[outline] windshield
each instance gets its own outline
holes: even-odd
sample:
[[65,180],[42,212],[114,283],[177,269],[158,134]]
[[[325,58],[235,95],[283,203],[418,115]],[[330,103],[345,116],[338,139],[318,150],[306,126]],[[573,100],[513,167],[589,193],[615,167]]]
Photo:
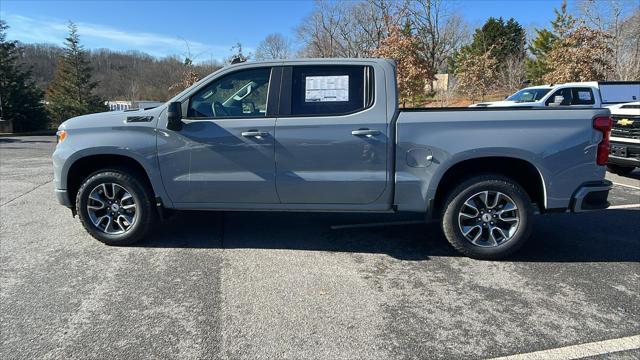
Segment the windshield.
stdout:
[[546,88],[539,88],[537,89],[523,89],[508,97],[507,100],[511,101],[520,102],[534,102],[539,100],[552,89]]

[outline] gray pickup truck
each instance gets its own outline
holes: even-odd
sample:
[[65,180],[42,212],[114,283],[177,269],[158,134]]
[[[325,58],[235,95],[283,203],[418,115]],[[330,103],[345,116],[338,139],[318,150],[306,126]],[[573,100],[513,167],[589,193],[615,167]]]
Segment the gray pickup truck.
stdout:
[[228,66],[204,78],[163,105],[153,109],[93,114],[69,119],[59,127],[58,144],[53,155],[55,191],[60,203],[71,208],[91,235],[104,243],[115,245],[130,244],[143,238],[167,210],[260,210],[348,212],[419,212],[428,220],[441,220],[443,231],[454,248],[468,256],[485,259],[502,258],[516,251],[530,235],[534,212],[582,211],[606,208],[611,183],[603,179],[609,150],[610,114],[608,109],[514,109],[504,108],[398,109],[395,63],[379,59],[306,59],[300,60],[244,63]]

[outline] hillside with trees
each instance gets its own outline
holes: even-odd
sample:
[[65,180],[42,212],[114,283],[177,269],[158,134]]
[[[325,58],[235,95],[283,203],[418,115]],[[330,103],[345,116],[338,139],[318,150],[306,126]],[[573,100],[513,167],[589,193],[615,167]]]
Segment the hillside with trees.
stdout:
[[[98,84],[95,90],[97,95],[104,99],[113,100],[167,100],[180,91],[169,87],[181,81],[184,74],[185,60],[176,55],[160,59],[144,53],[135,51],[119,52],[107,49],[99,49],[86,52],[89,64],[93,70],[93,78]],[[62,55],[64,50],[57,46],[49,44],[20,44],[20,58],[22,63],[33,69],[32,74],[35,83],[44,90],[53,78],[58,64],[58,60]],[[205,76],[223,66],[219,62],[212,61],[194,64],[195,71],[201,76]]]

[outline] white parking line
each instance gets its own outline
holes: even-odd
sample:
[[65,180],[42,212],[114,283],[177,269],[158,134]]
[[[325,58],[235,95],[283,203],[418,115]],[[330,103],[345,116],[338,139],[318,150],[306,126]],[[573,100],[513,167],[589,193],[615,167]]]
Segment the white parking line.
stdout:
[[631,185],[625,184],[614,182],[612,183],[619,186],[621,186],[626,187],[638,190],[640,190],[640,187],[635,186]]
[[533,360],[542,359],[546,360],[561,359],[577,359],[623,351],[640,349],[640,335],[582,344],[558,348],[526,353],[512,355],[493,359],[494,360]]
[[640,204],[628,204],[624,205],[618,205],[610,206],[606,209],[620,209],[635,208],[640,207]]

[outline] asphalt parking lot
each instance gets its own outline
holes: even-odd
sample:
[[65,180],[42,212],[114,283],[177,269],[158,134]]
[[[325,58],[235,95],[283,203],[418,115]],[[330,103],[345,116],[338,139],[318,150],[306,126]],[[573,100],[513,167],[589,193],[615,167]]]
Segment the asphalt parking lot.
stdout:
[[[351,215],[231,212],[227,213],[184,212],[158,227],[150,239],[136,247],[110,247],[93,240],[54,198],[50,157],[55,145],[51,137],[0,138],[0,293],[1,359],[68,358],[170,358],[289,359],[489,358],[640,335],[640,207],[628,206],[640,203],[640,171],[626,178],[608,175],[617,184],[609,197],[615,209],[582,214],[559,214],[537,217],[532,240],[511,261],[493,262],[473,260],[459,256],[449,247],[436,225],[416,224],[379,227],[335,228],[331,226],[407,219],[383,215]],[[600,355],[593,358],[640,359],[640,349]]]

